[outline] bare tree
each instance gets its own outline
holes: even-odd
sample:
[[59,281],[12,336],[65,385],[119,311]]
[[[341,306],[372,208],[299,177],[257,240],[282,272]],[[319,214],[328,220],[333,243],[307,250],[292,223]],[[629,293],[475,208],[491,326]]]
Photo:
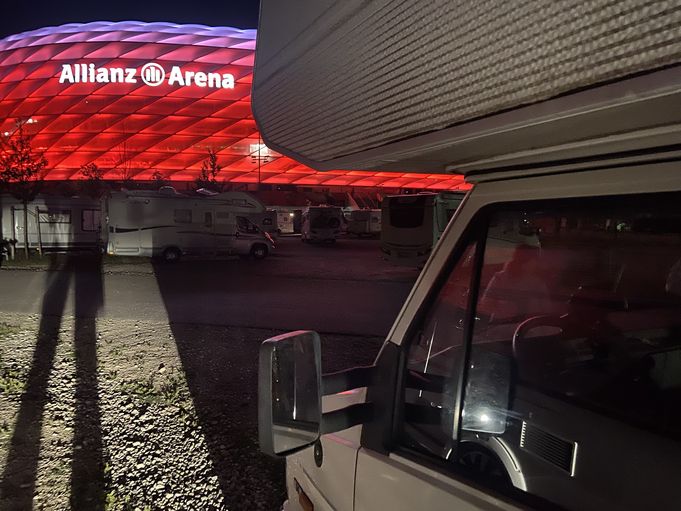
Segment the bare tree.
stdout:
[[118,146],[117,151],[115,166],[121,176],[122,186],[129,189],[134,186],[134,182],[133,178],[137,169],[133,166],[132,155],[127,146],[127,142],[125,141]]
[[195,182],[197,189],[203,188],[219,192],[223,190],[224,186],[224,182],[218,182],[217,177],[222,169],[222,167],[218,162],[217,154],[214,150],[210,149],[208,151],[208,157],[203,161],[200,173]]
[[0,181],[16,199],[20,200],[23,206],[24,218],[23,222],[25,257],[29,258],[28,227],[28,203],[35,199],[43,183],[43,174],[48,163],[44,155],[33,150],[31,143],[33,138],[24,132],[23,122],[19,122],[15,131],[3,140],[0,155]]
[[92,197],[97,198],[101,197],[104,190],[104,184],[103,180],[104,170],[100,168],[93,162],[80,166],[81,173],[85,179],[83,183],[83,191]]

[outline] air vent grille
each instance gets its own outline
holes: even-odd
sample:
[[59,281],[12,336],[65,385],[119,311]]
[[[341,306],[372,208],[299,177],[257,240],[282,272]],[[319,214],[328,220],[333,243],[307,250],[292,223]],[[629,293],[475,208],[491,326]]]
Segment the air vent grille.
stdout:
[[520,442],[520,447],[529,452],[554,465],[574,476],[577,447],[577,443],[564,440],[535,426],[523,421]]

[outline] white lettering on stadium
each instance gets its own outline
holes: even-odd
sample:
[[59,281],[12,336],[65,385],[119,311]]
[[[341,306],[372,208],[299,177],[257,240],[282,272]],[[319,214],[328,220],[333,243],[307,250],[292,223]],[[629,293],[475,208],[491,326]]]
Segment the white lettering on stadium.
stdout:
[[234,89],[234,76],[231,74],[208,73],[188,71],[182,72],[179,66],[173,66],[170,72],[168,83],[170,85],[189,86],[194,85],[200,87],[224,88]]
[[[187,87],[192,86],[203,88],[222,88],[233,89],[235,85],[234,75],[227,73],[223,73],[192,71],[182,71],[181,66],[173,66],[167,76],[161,66],[153,62],[142,67],[142,84],[154,87],[166,83],[171,86]],[[81,83],[128,83],[133,84],[138,83],[139,72],[137,68],[106,67],[96,67],[93,63],[88,64],[63,64],[58,83],[76,84]]]

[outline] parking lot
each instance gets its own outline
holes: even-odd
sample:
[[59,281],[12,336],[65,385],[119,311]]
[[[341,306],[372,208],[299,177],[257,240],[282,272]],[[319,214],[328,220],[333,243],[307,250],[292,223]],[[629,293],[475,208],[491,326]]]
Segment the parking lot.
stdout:
[[38,268],[0,270],[3,292],[0,296],[0,459],[6,460],[3,469],[3,509],[61,509],[68,506],[86,508],[100,500],[107,509],[275,509],[284,498],[282,463],[259,454],[257,443],[257,354],[260,341],[289,329],[310,328],[322,333],[324,371],[332,371],[371,362],[418,274],[415,269],[394,266],[382,260],[377,240],[341,240],[333,246],[304,245],[297,237],[280,238],[276,252],[268,260],[186,260],[174,265],[155,265],[148,261],[105,259],[102,266],[88,258],[59,258]]

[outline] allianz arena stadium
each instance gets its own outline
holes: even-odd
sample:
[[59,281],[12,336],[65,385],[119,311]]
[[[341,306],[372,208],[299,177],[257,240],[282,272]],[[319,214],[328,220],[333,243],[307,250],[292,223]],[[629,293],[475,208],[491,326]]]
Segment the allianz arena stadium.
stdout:
[[222,169],[218,178],[226,182],[315,187],[369,187],[450,190],[467,188],[459,175],[368,172],[345,170],[318,172],[270,150],[262,144],[251,110],[250,93],[257,31],[231,28],[129,21],[125,22],[97,22],[49,27],[0,39],[0,137],[12,137],[20,125],[31,136],[34,149],[45,154],[48,162],[47,180],[80,179],[83,165],[94,163],[103,170],[105,179],[149,180],[156,174],[174,182],[189,182],[196,179],[210,150],[214,152]]

